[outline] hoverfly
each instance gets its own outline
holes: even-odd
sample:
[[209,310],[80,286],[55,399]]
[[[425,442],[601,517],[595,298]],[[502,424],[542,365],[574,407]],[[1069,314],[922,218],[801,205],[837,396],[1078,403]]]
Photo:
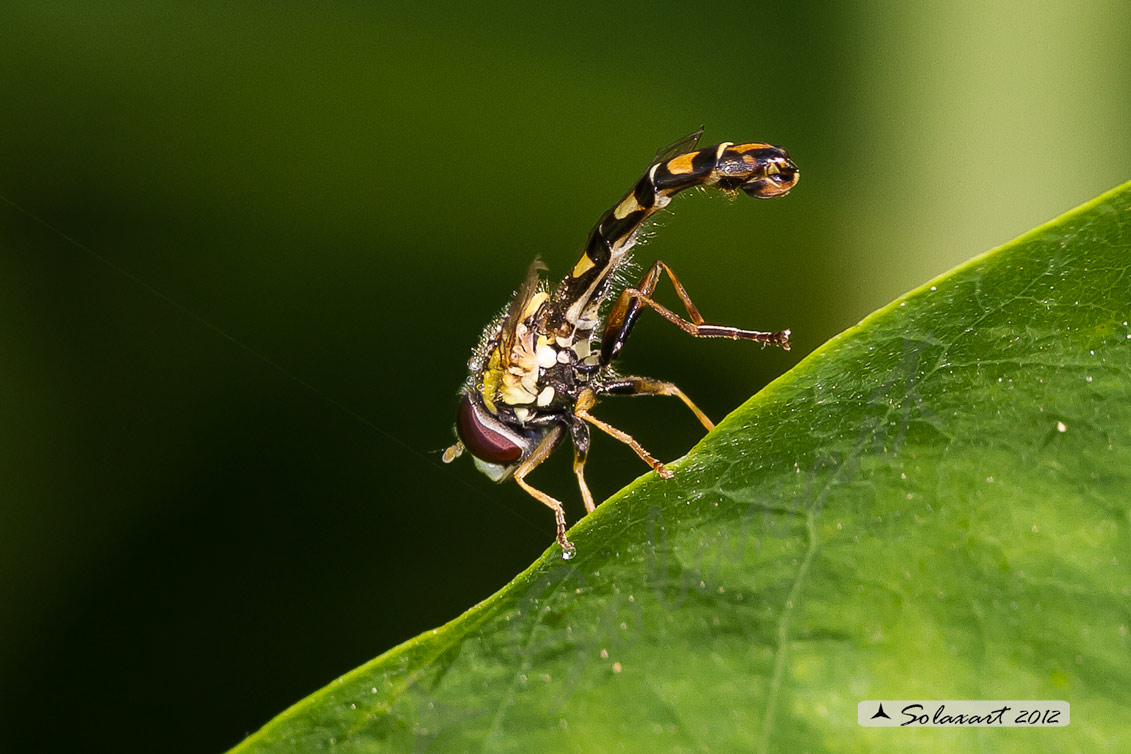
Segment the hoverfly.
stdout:
[[[487,326],[468,364],[468,377],[460,390],[455,429],[458,441],[445,451],[443,460],[448,463],[468,449],[477,467],[496,483],[511,478],[530,495],[554,511],[557,539],[567,559],[576,551],[567,537],[563,503],[527,483],[526,479],[568,436],[574,451],[573,467],[587,513],[595,510],[595,502],[583,476],[592,426],[624,443],[664,479],[673,473],[643,448],[634,438],[591,414],[599,398],[608,395],[660,395],[678,397],[710,432],[714,424],[676,385],[652,378],[621,375],[612,368],[642,310],[649,308],[694,337],[728,338],[777,345],[788,351],[790,331],[758,332],[706,322],[673,271],[663,261],[654,261],[636,286],[618,290],[615,274],[626,264],[644,223],[679,192],[692,187],[715,188],[735,195],[739,190],[757,199],[784,196],[799,180],[799,170],[784,149],[764,143],[722,144],[697,149],[701,129],[659,151],[648,169],[627,194],[602,216],[590,233],[584,251],[568,275],[552,288],[539,276],[543,266],[537,259],[508,307]],[[653,299],[653,291],[666,274],[688,315],[685,319]]]

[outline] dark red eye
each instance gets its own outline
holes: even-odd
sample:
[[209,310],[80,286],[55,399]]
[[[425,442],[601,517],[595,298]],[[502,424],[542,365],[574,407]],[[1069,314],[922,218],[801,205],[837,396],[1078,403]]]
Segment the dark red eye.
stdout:
[[498,421],[491,417],[475,403],[471,396],[465,394],[461,399],[457,414],[456,428],[459,439],[474,456],[489,463],[500,464],[508,464],[519,459],[522,454],[522,449],[511,436],[502,431],[505,427]]

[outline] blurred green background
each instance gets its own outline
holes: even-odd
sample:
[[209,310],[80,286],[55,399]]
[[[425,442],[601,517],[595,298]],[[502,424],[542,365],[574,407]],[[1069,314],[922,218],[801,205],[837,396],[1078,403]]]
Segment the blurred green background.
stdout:
[[[412,635],[452,618],[503,585],[552,542],[552,516],[511,485],[495,487],[465,462],[443,467],[434,451],[449,444],[455,391],[480,328],[506,301],[534,254],[564,274],[596,218],[633,183],[657,148],[705,123],[704,142],[763,140],[787,146],[804,173],[792,196],[774,202],[683,196],[637,259],[669,261],[710,319],[760,329],[793,328],[795,350],[788,354],[727,342],[695,342],[656,318],[645,318],[625,353],[625,369],[676,381],[717,419],[822,342],[905,290],[1131,177],[1131,6],[1119,2],[969,3],[716,3],[707,13],[685,3],[439,5],[6,2],[0,12],[0,608],[0,751],[222,751],[300,697]],[[701,436],[693,419],[675,403],[658,399],[602,404],[601,415],[635,434],[662,459],[679,456]],[[593,491],[602,498],[646,469],[627,450],[597,437],[589,468]],[[582,511],[564,453],[535,477],[578,517]]]

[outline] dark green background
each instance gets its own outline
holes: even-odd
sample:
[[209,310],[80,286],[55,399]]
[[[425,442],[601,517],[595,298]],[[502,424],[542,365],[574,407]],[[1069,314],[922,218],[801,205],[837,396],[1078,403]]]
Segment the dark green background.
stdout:
[[[984,4],[971,2],[922,7],[893,2],[831,6],[737,3],[702,13],[683,3],[474,8],[364,4],[231,6],[225,3],[6,3],[0,11],[0,365],[0,750],[220,751],[317,686],[493,593],[551,543],[551,516],[512,485],[496,488],[465,463],[443,468],[432,451],[449,444],[454,392],[479,329],[504,302],[534,254],[564,273],[596,217],[637,178],[656,148],[706,123],[705,141],[766,140],[789,147],[804,175],[796,192],[780,202],[683,197],[639,259],[664,258],[678,271],[708,318],[756,328],[794,328],[791,355],[727,342],[694,342],[660,321],[644,321],[626,352],[625,368],[677,381],[717,419],[825,339],[903,291],[1131,176],[1131,10],[1124,3]],[[661,458],[677,457],[700,436],[687,412],[660,399],[603,405],[600,414],[634,433]],[[598,439],[590,465],[593,490],[602,498],[645,469],[628,451]],[[581,514],[567,465],[560,458],[536,478]]]

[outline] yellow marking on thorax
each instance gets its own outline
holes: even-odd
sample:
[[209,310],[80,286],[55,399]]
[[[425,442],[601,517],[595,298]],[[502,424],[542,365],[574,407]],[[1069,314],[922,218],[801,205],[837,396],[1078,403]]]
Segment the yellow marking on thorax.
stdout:
[[494,398],[502,382],[504,376],[502,372],[498,346],[491,352],[487,369],[483,374],[480,393],[486,408],[492,414],[497,414],[498,412],[494,402]]
[[540,291],[531,298],[522,312],[521,319],[525,320],[534,315],[544,302],[549,299],[549,294],[544,291]]
[[669,160],[666,164],[666,168],[670,173],[678,175],[687,174],[693,172],[693,167],[692,162],[697,153],[695,152],[690,152]]

